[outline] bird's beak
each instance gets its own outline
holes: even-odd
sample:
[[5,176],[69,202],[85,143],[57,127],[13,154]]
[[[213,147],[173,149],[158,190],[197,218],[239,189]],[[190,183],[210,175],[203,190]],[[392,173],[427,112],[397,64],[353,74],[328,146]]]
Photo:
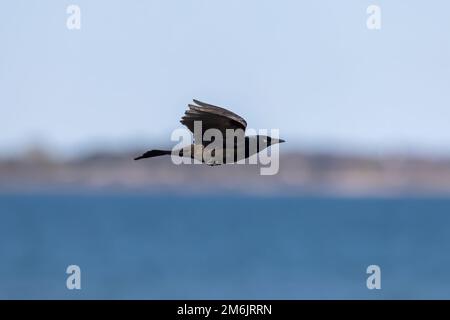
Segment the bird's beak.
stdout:
[[286,141],[282,139],[280,139],[279,138],[278,143],[283,143]]

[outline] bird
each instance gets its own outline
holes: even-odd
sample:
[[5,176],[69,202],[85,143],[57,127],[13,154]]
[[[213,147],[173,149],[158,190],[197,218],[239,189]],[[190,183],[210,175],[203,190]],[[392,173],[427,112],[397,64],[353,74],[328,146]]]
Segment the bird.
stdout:
[[[133,159],[138,160],[166,155],[172,155],[194,159],[198,160],[205,164],[212,166],[233,163],[246,159],[273,145],[285,142],[285,140],[274,138],[264,135],[257,135],[245,136],[245,131],[247,127],[247,123],[245,119],[231,111],[221,107],[193,99],[194,104],[188,104],[188,108],[179,122],[184,125],[194,134],[194,143],[180,149],[168,150],[152,149]],[[220,134],[226,139],[222,138],[222,142],[216,139]],[[205,136],[212,131],[210,139],[205,139]],[[229,138],[230,133],[234,134]],[[198,128],[202,130],[195,130]]]

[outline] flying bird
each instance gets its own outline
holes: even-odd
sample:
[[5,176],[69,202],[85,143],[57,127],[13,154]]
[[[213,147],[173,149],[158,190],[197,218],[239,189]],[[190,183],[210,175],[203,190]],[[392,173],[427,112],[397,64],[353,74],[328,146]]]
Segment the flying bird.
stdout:
[[[182,148],[173,150],[160,150],[156,149],[150,150],[138,157],[133,160],[135,160],[173,154],[182,157],[187,157],[198,160],[208,165],[214,166],[229,163],[235,163],[256,154],[272,145],[285,142],[284,140],[262,135],[245,136],[245,131],[248,123],[240,116],[224,108],[199,101],[194,99],[194,104],[188,104],[189,108],[181,119],[180,122],[188,128],[194,135],[194,143]],[[220,133],[222,137],[222,141],[216,139]],[[210,137],[207,140],[208,132]],[[230,137],[230,133],[234,134]]]

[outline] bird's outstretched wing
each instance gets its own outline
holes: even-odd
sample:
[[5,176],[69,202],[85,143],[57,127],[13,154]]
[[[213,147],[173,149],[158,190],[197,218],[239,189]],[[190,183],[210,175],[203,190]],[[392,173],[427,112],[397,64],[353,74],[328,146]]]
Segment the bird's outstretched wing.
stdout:
[[224,140],[226,137],[226,129],[231,129],[236,130],[241,129],[243,134],[245,131],[247,124],[243,118],[236,114],[224,108],[208,104],[194,99],[194,104],[189,104],[189,109],[185,113],[180,122],[187,127],[190,131],[194,133],[194,126],[195,121],[201,121],[202,126],[202,130],[201,134],[203,135],[206,130],[211,129],[218,129],[222,134]]

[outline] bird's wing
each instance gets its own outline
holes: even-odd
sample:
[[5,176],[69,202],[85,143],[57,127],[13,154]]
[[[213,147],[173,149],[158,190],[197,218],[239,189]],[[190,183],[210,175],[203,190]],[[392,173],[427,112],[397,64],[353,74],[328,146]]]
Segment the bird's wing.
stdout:
[[195,104],[189,104],[189,109],[185,113],[180,122],[187,127],[190,131],[194,133],[194,121],[201,121],[202,127],[202,136],[207,129],[218,129],[222,134],[224,139],[226,139],[226,129],[231,129],[235,130],[240,129],[244,132],[246,128],[247,124],[243,118],[232,112],[226,109],[199,101],[194,99]]

